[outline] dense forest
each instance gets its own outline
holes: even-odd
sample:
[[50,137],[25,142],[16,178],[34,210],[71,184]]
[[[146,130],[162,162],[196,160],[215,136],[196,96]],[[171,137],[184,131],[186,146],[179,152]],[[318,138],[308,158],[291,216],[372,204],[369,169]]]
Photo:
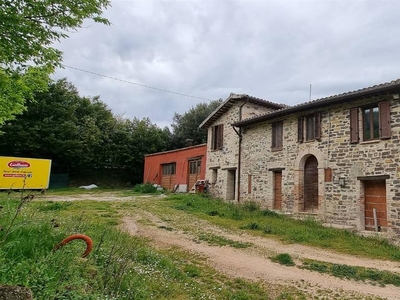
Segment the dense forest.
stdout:
[[25,102],[25,111],[11,120],[6,121],[1,127],[0,156],[10,156],[52,159],[52,173],[68,173],[71,180],[80,183],[96,183],[91,181],[111,182],[119,184],[134,184],[142,182],[144,155],[152,153],[184,147],[187,139],[192,139],[194,144],[205,143],[207,132],[198,128],[199,124],[220,104],[220,100],[207,103],[201,103],[193,107],[187,113],[172,116],[171,131],[168,127],[160,128],[148,118],[140,119],[127,119],[116,116],[98,96],[90,98],[80,96],[77,88],[65,79],[61,79],[48,85],[47,89],[34,93],[33,97]]

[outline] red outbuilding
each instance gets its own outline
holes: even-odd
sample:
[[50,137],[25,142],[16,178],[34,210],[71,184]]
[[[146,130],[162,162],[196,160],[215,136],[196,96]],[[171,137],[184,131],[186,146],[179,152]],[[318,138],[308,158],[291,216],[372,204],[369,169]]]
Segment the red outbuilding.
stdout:
[[200,145],[192,146],[174,150],[145,155],[144,174],[143,182],[161,185],[163,188],[174,191],[181,192],[188,192],[192,190],[198,180],[205,180],[206,151],[207,147],[205,143]]

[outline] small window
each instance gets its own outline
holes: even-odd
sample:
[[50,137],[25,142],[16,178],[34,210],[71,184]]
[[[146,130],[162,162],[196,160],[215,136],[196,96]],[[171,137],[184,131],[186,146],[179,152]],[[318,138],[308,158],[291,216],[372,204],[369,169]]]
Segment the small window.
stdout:
[[189,173],[192,174],[200,174],[201,170],[201,160],[193,160],[195,161],[190,161],[189,164]]
[[221,150],[223,147],[223,124],[218,125],[214,126],[213,126],[211,130],[212,130],[212,134],[211,149],[214,150]]
[[169,163],[171,164],[166,164],[162,165],[162,174],[165,175],[172,175],[176,174],[176,163]]
[[[387,139],[391,137],[390,114],[390,101],[384,101],[377,104],[371,106],[365,107],[361,109],[362,117],[362,131],[361,129],[363,140],[365,141],[381,139]],[[352,143],[356,143],[359,141],[359,137],[358,108],[352,108],[350,111],[350,134],[351,132],[350,141]]]
[[363,109],[363,140],[368,141],[366,140],[371,140],[378,139],[379,137],[379,109],[377,105],[376,107],[366,108],[368,109]]
[[298,118],[298,142],[301,142],[300,143],[304,141],[304,129],[305,131],[305,140],[308,141],[320,140],[321,138],[321,115],[320,113],[317,113],[303,117]]
[[277,122],[272,124],[272,139],[271,146],[272,150],[282,150],[283,140],[283,122],[281,121],[282,122]]
[[305,117],[306,125],[306,141],[316,140],[315,139],[315,116],[313,115],[309,116],[307,116]]

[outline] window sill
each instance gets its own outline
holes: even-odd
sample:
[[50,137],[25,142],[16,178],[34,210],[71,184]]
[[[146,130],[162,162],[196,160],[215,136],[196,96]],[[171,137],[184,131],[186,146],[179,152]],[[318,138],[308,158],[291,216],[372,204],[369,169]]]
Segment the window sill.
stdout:
[[367,144],[365,145],[371,144],[375,144],[380,142],[382,140],[378,139],[377,140],[373,140],[361,141],[360,144],[362,145]]

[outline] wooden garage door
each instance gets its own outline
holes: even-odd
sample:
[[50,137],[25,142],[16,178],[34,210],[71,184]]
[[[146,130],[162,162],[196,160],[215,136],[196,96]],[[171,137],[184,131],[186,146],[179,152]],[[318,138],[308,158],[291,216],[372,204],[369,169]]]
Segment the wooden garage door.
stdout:
[[281,210],[282,208],[282,172],[274,172],[274,209]]
[[379,180],[375,181],[364,181],[365,208],[365,230],[375,230],[375,226],[374,222],[373,211],[374,207],[376,209],[378,230],[382,227],[387,227],[387,216],[386,193],[386,184],[385,180]]
[[200,178],[201,170],[201,158],[198,159],[190,160],[189,163],[188,185],[188,189],[191,190],[194,185],[196,182],[196,181],[202,179]]
[[168,164],[164,164],[162,165],[162,169],[161,186],[165,189],[169,190],[173,190],[175,185],[176,169],[176,165],[175,163],[172,163]]
[[315,156],[311,156],[306,159],[304,170],[304,211],[313,211],[318,209],[318,162]]

